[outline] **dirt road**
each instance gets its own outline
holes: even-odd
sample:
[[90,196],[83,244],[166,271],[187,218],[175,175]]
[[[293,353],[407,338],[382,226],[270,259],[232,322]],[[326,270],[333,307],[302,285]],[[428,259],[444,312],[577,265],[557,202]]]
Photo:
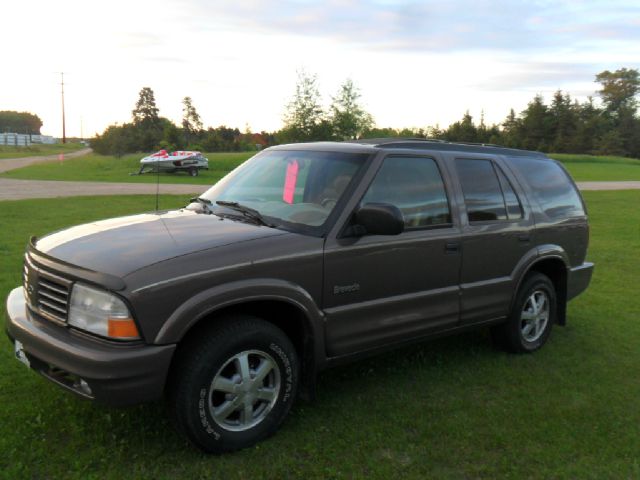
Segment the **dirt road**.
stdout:
[[[59,160],[59,154],[52,155],[27,157],[11,159],[0,159],[0,173],[38,163],[45,163]],[[64,154],[64,159],[74,158],[88,154],[92,152],[92,148],[86,148],[73,152]]]
[[[16,200],[34,198],[47,198],[81,196],[112,195],[147,194],[156,194],[156,184],[124,183],[90,182],[76,182],[8,179],[0,178],[0,200]],[[159,194],[197,195],[208,189],[208,185],[168,184],[159,184]]]

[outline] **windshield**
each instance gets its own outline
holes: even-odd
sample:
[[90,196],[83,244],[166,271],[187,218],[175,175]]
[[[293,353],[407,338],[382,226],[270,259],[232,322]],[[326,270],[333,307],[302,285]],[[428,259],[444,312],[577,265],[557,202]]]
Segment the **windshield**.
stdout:
[[216,212],[225,209],[224,203],[233,202],[256,211],[275,225],[289,224],[293,226],[312,227],[322,227],[354,176],[369,154],[352,154],[332,152],[274,150],[261,153],[253,157],[226,176],[201,196],[213,203],[220,202],[220,206],[214,207]]

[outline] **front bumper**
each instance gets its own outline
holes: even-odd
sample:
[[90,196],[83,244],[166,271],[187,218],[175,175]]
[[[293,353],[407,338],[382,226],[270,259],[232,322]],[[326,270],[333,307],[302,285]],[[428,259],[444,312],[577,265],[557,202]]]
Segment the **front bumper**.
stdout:
[[6,328],[8,336],[13,342],[18,341],[23,345],[24,352],[32,368],[59,385],[80,395],[108,405],[121,405],[134,404],[158,399],[162,396],[171,360],[176,346],[172,345],[159,346],[140,344],[131,345],[102,341],[39,318],[30,312],[24,299],[23,288],[19,287],[11,291],[6,302],[7,321]]

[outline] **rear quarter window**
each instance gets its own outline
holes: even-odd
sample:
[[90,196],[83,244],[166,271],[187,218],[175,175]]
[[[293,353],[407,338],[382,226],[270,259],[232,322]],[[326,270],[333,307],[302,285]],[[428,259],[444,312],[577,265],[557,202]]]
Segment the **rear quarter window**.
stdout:
[[456,159],[456,167],[464,195],[469,222],[480,222],[485,221],[508,220],[504,196],[497,176],[491,161],[479,159]]
[[521,174],[530,186],[534,197],[545,214],[552,219],[584,216],[585,212],[580,195],[564,169],[555,162],[545,159],[518,157],[510,158],[511,163]]

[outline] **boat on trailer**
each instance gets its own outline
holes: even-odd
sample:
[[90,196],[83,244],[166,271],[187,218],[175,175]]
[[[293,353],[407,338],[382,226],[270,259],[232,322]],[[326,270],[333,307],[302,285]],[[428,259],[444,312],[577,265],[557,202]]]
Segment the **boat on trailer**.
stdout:
[[165,150],[161,150],[140,160],[140,170],[137,174],[165,172],[168,173],[185,172],[192,176],[198,176],[200,170],[208,170],[208,159],[202,155],[200,151],[180,151],[168,152]]

